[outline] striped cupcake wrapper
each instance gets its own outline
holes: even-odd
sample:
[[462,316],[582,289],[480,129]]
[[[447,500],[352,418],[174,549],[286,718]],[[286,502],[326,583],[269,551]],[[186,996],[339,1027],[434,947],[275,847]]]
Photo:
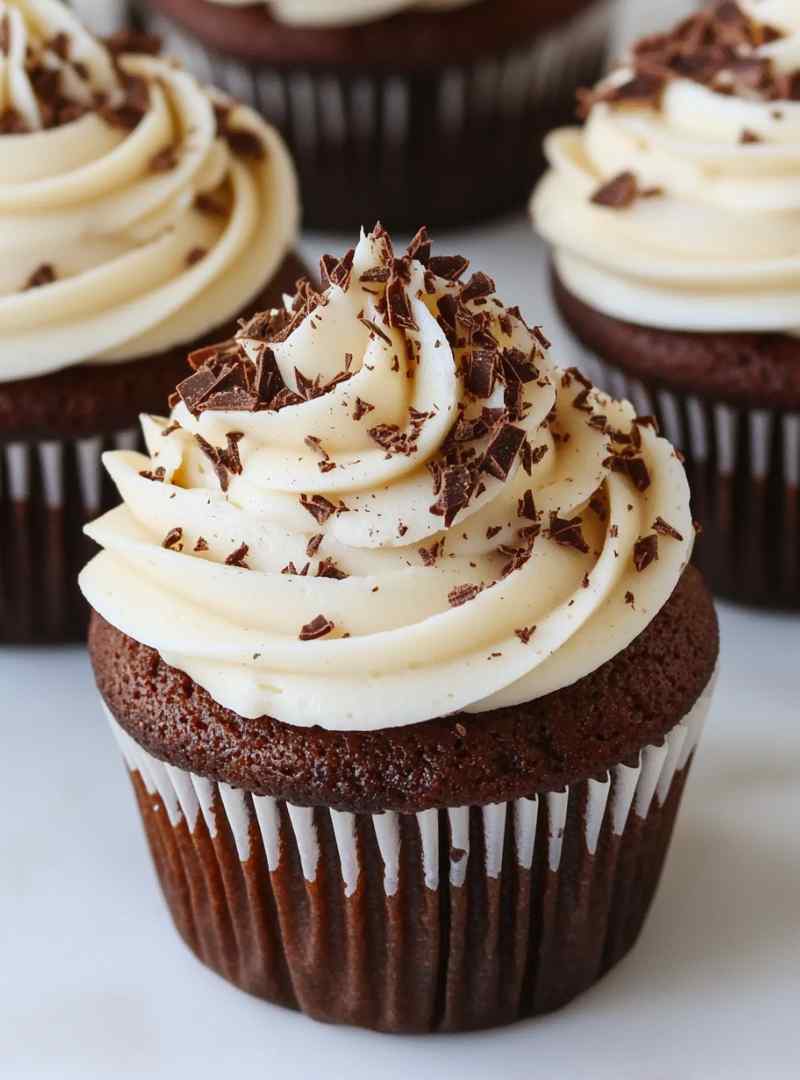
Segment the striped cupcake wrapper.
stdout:
[[594,82],[601,72],[610,29],[612,5],[605,0],[520,48],[492,56],[470,66],[442,66],[441,70],[411,75],[399,72],[381,74],[349,64],[323,71],[256,66],[212,52],[168,18],[142,6],[139,13],[149,29],[161,36],[166,50],[206,82],[221,87],[237,99],[255,106],[281,131],[291,147],[300,175],[306,224],[326,228],[361,227],[379,219],[391,227],[415,230],[422,222],[432,227],[465,224],[522,204],[544,164],[540,143],[546,131],[573,117],[575,87]]
[[82,535],[83,524],[118,503],[118,497],[102,467],[101,454],[108,449],[142,449],[137,427],[111,435],[64,441],[12,442],[0,445],[0,532],[4,538],[0,547],[0,643],[59,642],[83,638],[88,620],[88,610],[77,586],[77,575],[91,554],[92,544]]
[[416,814],[365,814],[297,806],[214,782],[157,760],[129,737],[106,710],[130,772],[159,878],[176,926],[188,945],[204,963],[244,990],[322,1020],[349,1023],[390,1032],[465,1030],[503,1024],[559,1007],[591,985],[626,953],[637,937],[657,884],[686,777],[711,702],[713,679],[691,712],[656,746],[645,747],[637,761],[616,765],[607,775],[536,796],[490,806],[432,810]]
[[694,513],[702,527],[693,558],[717,594],[745,603],[788,609],[800,609],[800,412],[738,408],[633,378],[621,370],[601,362],[597,383],[616,397],[628,398],[640,414],[655,415],[665,436],[684,453],[692,491]]

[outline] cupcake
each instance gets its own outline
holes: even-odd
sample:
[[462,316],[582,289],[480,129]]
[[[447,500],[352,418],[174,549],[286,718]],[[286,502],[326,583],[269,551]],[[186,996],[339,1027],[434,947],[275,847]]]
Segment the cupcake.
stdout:
[[665,34],[639,41],[627,65],[585,96],[586,126],[555,131],[545,145],[551,168],[534,195],[533,212],[538,231],[553,245],[555,295],[567,325],[601,363],[606,386],[656,417],[666,435],[685,452],[696,509],[704,528],[695,556],[705,575],[720,594],[747,603],[800,609],[800,80],[800,6],[791,1],[715,4]]
[[187,66],[256,107],[286,136],[298,164],[306,222],[321,228],[359,228],[364,221],[383,219],[387,225],[412,231],[422,219],[432,226],[463,225],[523,204],[535,176],[542,171],[541,138],[551,126],[569,119],[576,86],[600,76],[611,8],[605,0],[538,0],[530,3],[508,0],[283,0],[247,4],[229,0],[135,0],[134,9]]
[[[239,316],[276,303],[304,271],[294,252],[299,205],[292,163],[278,135],[251,110],[200,87],[194,79],[157,55],[128,54],[128,39],[118,36],[108,46],[89,34],[66,7],[51,0],[5,3],[0,24],[4,63],[0,64],[0,244],[5,251],[0,287],[0,642],[57,641],[80,635],[85,628],[85,608],[74,580],[89,554],[81,526],[113,503],[100,463],[101,450],[138,445],[138,416],[143,410],[158,409],[184,369],[187,349],[234,334]],[[152,44],[140,34],[129,42],[139,50]]]
[[501,1024],[559,1007],[593,983],[634,944],[653,894],[709,700],[719,645],[711,597],[690,561],[693,533],[686,476],[676,453],[633,408],[596,392],[580,372],[554,367],[543,334],[497,298],[492,279],[480,270],[465,279],[467,259],[433,255],[424,230],[398,258],[380,227],[341,259],[323,258],[323,293],[304,284],[285,308],[255,316],[230,343],[201,351],[177,391],[170,419],[142,418],[149,454],[110,452],[104,460],[124,502],[86,530],[103,548],[80,577],[93,613],[89,648],[106,713],[127,762],[164,894],[179,932],[202,961],[244,990],[322,1019],[395,1032],[471,1029]]

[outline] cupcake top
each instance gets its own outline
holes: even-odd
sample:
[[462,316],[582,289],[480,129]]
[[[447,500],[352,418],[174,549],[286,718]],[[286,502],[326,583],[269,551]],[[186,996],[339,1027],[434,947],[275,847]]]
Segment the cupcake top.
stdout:
[[253,112],[199,85],[192,77],[153,53],[153,41],[133,34],[102,42],[91,36],[65,6],[55,0],[0,0],[0,246],[6,249],[0,272],[0,381],[36,376],[85,361],[101,363],[141,358],[193,339],[234,317],[273,275],[294,242],[298,221],[298,202],[293,166],[278,135]]
[[533,196],[532,209],[538,230],[554,245],[556,269],[571,293],[604,314],[656,328],[702,331],[800,331],[800,5],[794,0],[750,0],[737,4],[726,0],[685,21],[669,33],[641,40],[627,63],[584,97],[585,127],[557,130],[546,141],[550,170]]
[[[341,26],[362,24],[379,20],[408,9],[441,11],[468,6],[479,0],[265,0],[265,6],[274,18],[286,24],[302,26]],[[234,7],[252,6],[253,0],[212,0],[213,3]]]
[[125,503],[86,529],[104,550],[86,568],[80,581],[88,601],[106,620],[200,683],[218,703],[249,719],[265,715],[294,725],[361,730],[406,725],[464,710],[478,712],[527,701],[573,683],[624,649],[651,621],[669,598],[691,553],[693,534],[686,477],[675,451],[655,432],[653,421],[595,391],[579,372],[555,367],[543,334],[497,298],[493,281],[482,271],[467,277],[467,259],[434,255],[423,230],[400,258],[380,226],[340,260],[322,259],[323,292],[303,283],[284,309],[255,316],[232,340],[191,355],[192,374],[178,387],[170,419],[142,418],[150,458],[129,451],[105,455],[105,463]]

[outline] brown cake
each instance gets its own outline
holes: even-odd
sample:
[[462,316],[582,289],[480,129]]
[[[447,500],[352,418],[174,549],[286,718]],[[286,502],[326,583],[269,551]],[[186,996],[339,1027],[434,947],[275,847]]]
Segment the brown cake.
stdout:
[[434,256],[424,229],[400,258],[380,227],[342,259],[322,259],[323,293],[303,283],[287,308],[257,315],[229,342],[197,352],[177,390],[170,419],[144,419],[149,456],[118,452],[105,461],[125,503],[87,529],[103,549],[80,578],[94,612],[89,649],[107,715],[128,763],[161,884],[179,933],[202,960],[240,988],[321,1019],[398,1032],[469,1029],[503,1024],[558,1007],[595,982],[636,940],[656,886],[683,788],[709,702],[719,645],[712,598],[689,560],[694,532],[684,469],[651,420],[595,391],[580,372],[553,366],[544,335],[498,299],[488,274],[468,274],[466,258]]
[[227,88],[256,107],[284,134],[298,163],[306,221],[319,228],[354,228],[380,219],[392,227],[413,230],[421,219],[433,226],[461,226],[522,204],[533,180],[542,170],[541,136],[570,115],[576,85],[599,74],[606,44],[610,5],[592,0],[537,0],[536,4],[504,0],[456,0],[448,4],[419,0],[371,3],[360,0],[332,0],[311,5],[302,0],[231,5],[223,0],[143,0],[135,6],[146,24],[162,36],[168,49],[206,79]]
[[84,635],[88,615],[74,580],[89,553],[81,524],[112,504],[100,463],[101,450],[139,445],[138,414],[159,408],[195,343],[235,332],[238,318],[276,302],[304,271],[293,251],[298,218],[294,171],[278,136],[254,113],[204,89],[153,52],[153,43],[146,37],[119,35],[105,44],[92,37],[66,9],[35,2],[9,5],[3,21],[12,76],[10,101],[0,116],[0,152],[5,166],[0,219],[6,243],[2,288],[4,313],[0,336],[0,515],[0,642],[59,641]]
[[777,26],[759,20],[753,4],[717,3],[665,34],[640,41],[625,68],[584,97],[585,128],[556,131],[546,142],[552,168],[534,196],[535,225],[554,247],[556,301],[569,328],[602,364],[604,385],[656,417],[667,436],[684,452],[697,515],[704,527],[694,557],[717,592],[742,602],[794,609],[800,608],[800,341],[797,334],[800,298],[793,266],[800,226],[799,184],[793,157],[800,142],[800,76],[795,55],[800,18],[789,4],[773,11]]

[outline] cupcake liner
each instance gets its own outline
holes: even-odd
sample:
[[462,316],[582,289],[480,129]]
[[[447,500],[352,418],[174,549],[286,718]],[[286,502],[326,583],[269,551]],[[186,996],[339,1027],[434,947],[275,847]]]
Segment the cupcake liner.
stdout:
[[555,791],[496,805],[429,810],[416,814],[343,812],[323,807],[302,807],[214,782],[162,762],[143,750],[105,710],[130,771],[158,876],[175,923],[184,940],[204,963],[244,990],[326,1021],[350,1023],[390,1032],[455,1031],[503,1024],[558,1007],[592,984],[626,953],[637,937],[658,881],[684,784],[710,703],[714,679],[691,711],[658,746],[647,746],[636,761],[616,765],[608,774]]
[[605,0],[518,48],[488,56],[479,63],[411,73],[387,67],[383,72],[359,67],[356,62],[324,69],[261,67],[211,51],[167,17],[143,7],[140,13],[148,28],[163,38],[165,50],[204,80],[220,87],[236,98],[256,107],[281,131],[291,147],[299,171],[306,224],[318,227],[359,227],[379,220],[392,227],[414,230],[421,224],[443,227],[479,220],[523,203],[544,163],[540,142],[547,131],[573,117],[575,87],[593,83],[601,73],[611,20],[611,5]]
[[598,383],[615,397],[627,397],[641,414],[655,415],[665,436],[684,453],[692,493],[694,513],[703,530],[696,544],[694,560],[716,593],[744,603],[787,609],[800,609],[800,412],[736,407],[631,377],[620,369],[601,362]]
[[83,638],[88,621],[88,608],[77,587],[77,575],[92,552],[92,544],[82,533],[82,525],[113,506],[118,499],[101,465],[101,454],[108,449],[142,449],[138,427],[113,434],[75,440],[0,443],[0,557],[0,643],[58,642]]

